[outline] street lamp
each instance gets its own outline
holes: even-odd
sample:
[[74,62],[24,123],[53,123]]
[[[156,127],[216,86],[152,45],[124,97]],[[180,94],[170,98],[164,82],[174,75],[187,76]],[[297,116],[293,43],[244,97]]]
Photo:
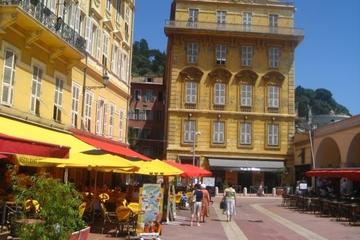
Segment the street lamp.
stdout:
[[196,136],[200,135],[202,133],[199,131],[194,131],[193,134],[193,149],[192,147],[193,153],[193,164],[195,167],[195,150],[196,140]]

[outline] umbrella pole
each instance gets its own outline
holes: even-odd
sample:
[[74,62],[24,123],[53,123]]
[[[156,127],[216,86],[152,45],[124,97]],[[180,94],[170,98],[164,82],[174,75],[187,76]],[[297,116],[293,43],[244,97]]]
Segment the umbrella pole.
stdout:
[[65,184],[69,183],[68,182],[68,168],[65,168],[64,171],[64,179],[63,179]]
[[[97,169],[95,169],[95,179],[94,183],[95,181],[94,186],[95,184],[94,189],[94,197],[96,200],[97,192],[96,194],[97,182]],[[95,206],[93,206],[92,217],[92,221],[91,221],[94,226],[95,216]]]

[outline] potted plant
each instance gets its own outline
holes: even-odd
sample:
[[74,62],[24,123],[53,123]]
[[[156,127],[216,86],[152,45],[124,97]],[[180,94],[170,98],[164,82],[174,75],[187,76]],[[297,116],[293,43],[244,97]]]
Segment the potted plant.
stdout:
[[[69,183],[65,184],[56,179],[51,178],[44,176],[34,176],[32,179],[32,184],[29,188],[18,185],[15,186],[16,194],[16,200],[19,205],[31,200],[36,200],[39,205],[38,210],[31,216],[41,220],[34,224],[22,224],[17,227],[16,234],[22,239],[28,240],[47,239],[53,239],[66,240],[71,239],[72,233],[77,231],[81,234],[81,230],[88,234],[82,234],[87,236],[90,231],[90,228],[86,228],[85,222],[81,219],[78,209],[81,203],[80,194],[75,189],[73,185]],[[29,216],[25,212],[23,216]],[[88,238],[80,238],[84,240]]]

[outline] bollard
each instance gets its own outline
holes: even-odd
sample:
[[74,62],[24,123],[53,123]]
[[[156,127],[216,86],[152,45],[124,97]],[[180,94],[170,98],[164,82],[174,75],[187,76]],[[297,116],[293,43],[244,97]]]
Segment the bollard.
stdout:
[[245,186],[243,189],[244,196],[247,196],[247,188]]
[[275,198],[276,194],[276,188],[273,188],[272,190],[272,194]]
[[217,196],[219,192],[219,189],[216,185],[215,187],[215,196]]

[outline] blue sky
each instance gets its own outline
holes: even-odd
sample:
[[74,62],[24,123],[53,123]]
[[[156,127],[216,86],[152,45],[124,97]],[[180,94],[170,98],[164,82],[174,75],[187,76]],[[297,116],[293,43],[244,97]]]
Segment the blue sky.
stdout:
[[[306,88],[325,88],[330,90],[337,102],[347,107],[353,115],[360,114],[360,0],[331,1],[327,0],[295,0],[297,9],[296,14],[296,27],[305,29],[305,39],[296,50],[296,84],[301,85]],[[167,41],[163,30],[164,26],[165,20],[169,18],[171,0],[136,0],[135,27],[135,41],[144,38],[148,41],[150,48],[157,48],[165,51]]]

